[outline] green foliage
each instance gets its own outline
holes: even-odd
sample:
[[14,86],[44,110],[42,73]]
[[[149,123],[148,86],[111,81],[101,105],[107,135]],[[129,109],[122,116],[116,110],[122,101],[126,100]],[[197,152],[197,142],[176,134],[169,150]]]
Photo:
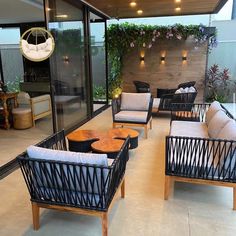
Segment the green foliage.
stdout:
[[93,90],[93,99],[95,100],[99,100],[104,99],[102,100],[106,99],[106,89],[102,86],[98,86],[94,85]]
[[7,88],[8,91],[11,92],[19,92],[20,90],[20,82],[24,82],[23,81],[21,78],[21,77],[16,76],[16,80],[14,81],[8,81],[6,82]]
[[178,24],[171,26],[145,25],[139,25],[128,23],[124,23],[122,24],[113,24],[108,27],[107,34],[108,49],[109,61],[109,96],[111,99],[114,94],[117,94],[113,91],[117,88],[122,89],[122,60],[124,56],[131,50],[136,47],[141,48],[150,48],[156,43],[160,40],[186,40],[189,36],[193,36],[197,45],[208,41],[211,47],[216,46],[216,32],[209,32],[208,28],[201,25],[190,25],[186,26],[184,25]]
[[235,89],[235,85],[233,81],[231,80],[230,76],[229,69],[225,68],[222,71],[219,66],[220,65],[214,64],[209,69],[207,73],[206,84],[207,85],[206,92],[206,98],[207,102],[211,102],[215,100],[216,100],[222,103],[227,102],[228,97],[230,93],[230,90]]

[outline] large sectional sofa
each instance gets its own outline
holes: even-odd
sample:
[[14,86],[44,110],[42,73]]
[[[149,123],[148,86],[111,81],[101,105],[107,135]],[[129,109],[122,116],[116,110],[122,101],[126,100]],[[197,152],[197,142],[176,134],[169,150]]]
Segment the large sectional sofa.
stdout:
[[[219,103],[215,101],[210,105],[193,104],[191,111],[185,112],[185,117],[183,114],[182,119],[175,120],[176,116],[176,110],[185,110],[184,107],[176,107],[172,113],[172,118],[169,136],[166,137],[165,190],[165,199],[168,199],[170,187],[170,183],[173,181],[187,182],[203,184],[208,184],[231,187],[233,188],[233,209],[236,210],[236,125],[235,121],[228,111]],[[194,121],[190,121],[192,115]],[[175,104],[179,106],[181,104]]]

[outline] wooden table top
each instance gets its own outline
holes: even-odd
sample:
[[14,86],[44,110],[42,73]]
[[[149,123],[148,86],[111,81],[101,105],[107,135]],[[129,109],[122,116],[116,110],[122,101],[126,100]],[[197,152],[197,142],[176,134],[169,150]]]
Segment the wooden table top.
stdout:
[[98,141],[97,141],[91,144],[92,149],[95,151],[105,153],[110,153],[119,152],[124,142],[124,140],[116,139],[103,139]]
[[107,134],[113,138],[127,138],[128,134],[130,137],[130,138],[134,138],[138,137],[139,133],[138,131],[132,129],[126,128],[113,128],[115,129],[111,129],[107,132],[109,133]]
[[135,130],[126,128],[114,128],[116,129],[111,129],[107,132],[98,131],[94,130],[78,130],[74,131],[68,135],[67,136],[68,140],[72,141],[79,142],[94,140],[107,139],[107,138],[112,139],[117,138],[126,139],[129,134],[131,138],[135,138],[138,137],[139,133]]
[[100,131],[92,130],[77,130],[75,131],[74,131],[68,135],[67,136],[68,140],[77,142],[76,141],[80,142],[92,140],[98,140],[102,138],[107,134],[105,133]]

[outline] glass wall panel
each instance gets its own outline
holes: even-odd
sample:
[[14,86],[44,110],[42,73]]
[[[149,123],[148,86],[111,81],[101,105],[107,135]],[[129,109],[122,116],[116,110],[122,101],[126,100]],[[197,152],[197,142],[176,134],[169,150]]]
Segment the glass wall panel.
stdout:
[[60,0],[49,0],[49,7],[49,28],[55,39],[55,50],[50,60],[51,64],[51,73],[54,86],[54,97],[56,109],[57,121],[57,129],[68,129],[73,127],[88,117],[88,106],[86,85],[85,62],[84,31],[84,27],[83,10],[81,5],[74,0],[72,5],[69,1]]
[[100,17],[93,13],[90,13],[90,36],[91,54],[92,74],[93,96],[93,111],[95,111],[107,103],[106,76],[106,62],[105,39],[105,22]]

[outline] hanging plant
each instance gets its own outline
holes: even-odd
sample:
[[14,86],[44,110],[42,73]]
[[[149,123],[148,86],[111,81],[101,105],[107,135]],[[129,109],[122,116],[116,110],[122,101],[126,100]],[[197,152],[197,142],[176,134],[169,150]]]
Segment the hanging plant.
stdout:
[[215,28],[211,27],[206,27],[202,25],[189,25],[187,26],[179,24],[176,24],[172,26],[144,25],[139,25],[128,23],[121,24],[113,24],[108,27],[107,34],[109,61],[110,74],[109,75],[109,96],[110,98],[114,97],[114,90],[118,88],[122,90],[122,81],[121,77],[122,65],[122,60],[124,56],[131,50],[136,47],[141,48],[146,48],[150,49],[156,43],[160,40],[186,40],[189,36],[193,37],[197,46],[208,42],[208,46],[209,50],[217,46],[216,33]]

